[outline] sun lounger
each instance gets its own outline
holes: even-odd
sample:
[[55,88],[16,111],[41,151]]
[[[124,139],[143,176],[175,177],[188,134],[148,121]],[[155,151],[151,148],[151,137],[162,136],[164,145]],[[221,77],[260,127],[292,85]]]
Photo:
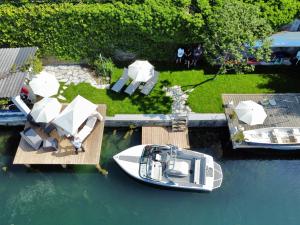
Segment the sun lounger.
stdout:
[[92,131],[97,121],[97,117],[96,116],[92,116],[90,117],[89,117],[85,125],[75,136],[75,138],[79,138],[81,141],[82,142],[87,138]]
[[57,151],[58,149],[58,143],[57,139],[50,137],[43,141],[43,149],[48,150],[53,150]]
[[138,87],[139,86],[141,82],[138,82],[133,80],[130,84],[125,90],[125,94],[126,93],[130,95],[132,95]]
[[36,133],[34,129],[30,128],[28,128],[26,129],[20,133],[22,138],[33,148],[36,150],[38,150],[41,146],[43,142],[43,139]]
[[128,69],[126,68],[124,68],[124,71],[122,75],[118,81],[116,82],[112,88],[113,91],[118,92],[120,91],[129,79],[128,73]]
[[148,95],[154,87],[158,80],[158,75],[160,74],[156,71],[155,71],[153,76],[144,86],[141,91],[141,93],[146,94],[144,95]]

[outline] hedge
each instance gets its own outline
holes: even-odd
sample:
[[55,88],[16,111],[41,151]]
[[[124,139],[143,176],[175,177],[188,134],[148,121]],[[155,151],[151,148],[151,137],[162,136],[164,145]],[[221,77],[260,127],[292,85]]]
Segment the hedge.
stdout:
[[202,18],[200,14],[190,14],[185,9],[153,0],[146,3],[148,4],[128,5],[122,3],[110,4],[79,4],[75,5],[67,3],[59,4],[29,4],[21,7],[17,7],[10,5],[0,5],[0,46],[38,46],[44,55],[54,55],[60,58],[78,60],[94,56],[101,52],[107,55],[111,55],[117,49],[129,51],[136,53],[139,57],[157,60],[166,60],[173,56],[174,47],[179,43],[193,43],[198,41],[197,35],[201,30],[203,23]]
[[[0,4],[0,47],[33,46],[39,46],[43,55],[53,55],[62,59],[78,60],[96,57],[100,52],[107,56],[112,56],[116,50],[121,50],[136,54],[140,58],[163,61],[172,59],[176,47],[181,44],[187,45],[201,42],[199,35],[205,27],[204,20],[212,13],[216,4],[223,0],[11,0],[0,0],[0,3],[9,2],[14,4]],[[251,4],[256,4],[260,7],[262,14],[269,22],[275,28],[290,22],[300,12],[300,1],[296,0],[243,0]]]

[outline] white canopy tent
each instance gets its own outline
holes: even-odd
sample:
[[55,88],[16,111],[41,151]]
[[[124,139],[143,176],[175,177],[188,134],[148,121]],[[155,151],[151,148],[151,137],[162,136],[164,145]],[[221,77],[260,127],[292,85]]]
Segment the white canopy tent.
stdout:
[[78,128],[83,124],[88,117],[96,111],[97,107],[97,106],[86,99],[79,95],[60,113],[60,115],[55,119],[54,119],[52,123],[56,126],[61,129],[67,134],[74,135],[78,132]]
[[263,107],[255,102],[253,101],[249,100],[247,101],[241,101],[234,109],[237,115],[239,120],[244,122],[249,125],[254,125],[263,124],[264,120],[266,119],[267,115]]
[[55,75],[52,74],[47,72],[42,72],[39,74],[29,82],[29,85],[32,90],[34,93],[35,94],[44,97],[50,97],[57,94],[59,89],[59,83],[56,78]]
[[138,82],[147,82],[154,74],[154,66],[151,64],[146,60],[136,60],[135,62],[129,65],[128,70],[128,76],[134,80]]
[[58,116],[62,107],[61,103],[55,98],[43,98],[43,99],[36,103],[34,105],[30,113],[30,114],[35,121],[35,122],[40,123],[48,123]]

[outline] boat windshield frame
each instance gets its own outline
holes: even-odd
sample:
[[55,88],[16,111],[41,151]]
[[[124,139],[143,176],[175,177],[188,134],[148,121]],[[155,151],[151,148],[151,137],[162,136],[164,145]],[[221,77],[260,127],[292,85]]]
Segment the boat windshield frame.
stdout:
[[[158,161],[166,165],[168,164],[175,165],[176,158],[177,156],[177,152],[178,148],[176,146],[170,145],[148,145],[146,146],[145,146],[142,154],[140,160],[139,173],[140,177],[152,180],[154,180],[154,179],[150,177],[149,165],[150,161],[153,161],[153,155],[156,150],[159,151],[168,151],[167,153],[167,157],[163,160]],[[146,169],[145,172],[147,173],[143,174],[141,173],[141,169],[142,165],[145,165]],[[163,166],[163,174],[165,169]]]

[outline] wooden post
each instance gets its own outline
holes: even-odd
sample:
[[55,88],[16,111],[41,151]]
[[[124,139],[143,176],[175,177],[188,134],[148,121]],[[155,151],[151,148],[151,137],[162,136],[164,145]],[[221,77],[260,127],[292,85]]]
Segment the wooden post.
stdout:
[[105,176],[108,175],[108,171],[102,168],[100,164],[96,164],[95,166],[98,171],[103,175]]

